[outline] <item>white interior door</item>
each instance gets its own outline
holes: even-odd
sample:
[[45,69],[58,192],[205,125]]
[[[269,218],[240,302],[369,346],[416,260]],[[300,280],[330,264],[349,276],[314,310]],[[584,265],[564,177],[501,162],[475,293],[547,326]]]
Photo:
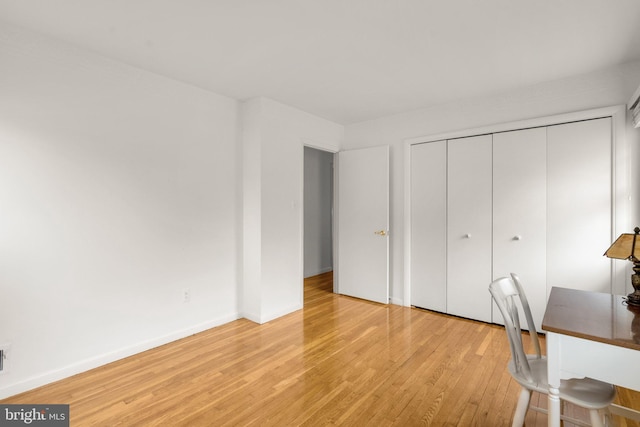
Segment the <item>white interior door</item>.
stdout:
[[443,312],[447,311],[446,299],[447,287],[447,278],[446,273],[447,257],[447,140],[431,142],[411,146],[411,263],[411,304],[417,307]]
[[[520,278],[531,309],[537,330],[541,331],[541,324],[546,305],[546,220],[547,216],[546,201],[546,157],[547,128],[542,127],[493,134],[493,280],[515,272]],[[502,323],[502,317],[495,303],[492,314],[494,323]],[[520,320],[524,319],[524,313],[520,313]]]
[[608,293],[612,292],[611,283],[611,261],[602,255],[611,242],[612,216],[612,200],[611,117],[552,126],[548,128],[548,186],[547,203],[548,216],[547,265],[547,279],[548,293],[553,286],[562,286],[577,289]]
[[337,208],[338,224],[338,293],[387,304],[389,296],[389,147],[378,147],[338,152],[338,204]]
[[491,281],[492,253],[492,135],[483,135],[472,137],[449,140],[447,146],[448,151],[447,242],[447,313],[487,322],[491,322],[492,299],[487,289]]

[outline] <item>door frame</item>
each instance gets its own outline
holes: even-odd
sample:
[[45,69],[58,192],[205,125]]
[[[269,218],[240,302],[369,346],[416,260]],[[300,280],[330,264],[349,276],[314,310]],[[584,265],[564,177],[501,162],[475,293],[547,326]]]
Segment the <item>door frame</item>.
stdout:
[[[338,209],[337,190],[338,181],[337,166],[338,158],[337,154],[340,150],[336,148],[328,148],[327,146],[308,139],[302,139],[302,172],[301,199],[303,202],[303,208],[301,211],[301,249],[301,277],[300,281],[302,289],[302,295],[304,295],[304,244],[305,240],[304,229],[304,183],[305,179],[304,162],[304,148],[306,147],[333,154],[333,169],[332,173],[333,177],[332,200],[333,207],[331,223],[332,227],[332,247],[333,281],[333,292],[338,294],[338,285],[337,272],[339,267],[337,262],[338,258],[338,247],[337,243],[338,233],[337,221],[336,221]],[[304,306],[304,297],[302,302]]]
[[[333,154],[333,176],[332,201],[333,205],[332,220],[332,248],[333,278],[333,293],[339,294],[339,267],[339,247],[338,243],[339,233],[339,228],[337,219],[339,214],[338,190],[339,186],[339,158],[338,154],[342,149],[328,146],[309,139],[302,139],[302,146],[301,191],[300,200],[304,201],[304,146]],[[301,258],[300,275],[301,273],[300,281],[302,289],[302,296],[304,293],[304,243],[305,239],[304,232],[304,205],[301,211],[300,232],[302,237],[300,243]],[[302,304],[304,304],[304,298],[302,298]],[[361,147],[364,148],[373,148],[371,147]]]
[[[450,139],[554,125],[573,122],[608,117],[612,118],[612,196],[613,200],[612,215],[611,242],[622,233],[630,231],[631,200],[631,153],[629,141],[626,137],[626,105],[616,105],[606,107],[550,116],[546,116],[518,121],[425,136],[404,139],[404,235],[404,263],[403,267],[405,284],[403,297],[405,306],[411,306],[411,146],[413,145]],[[631,270],[631,263],[612,262],[611,260],[611,277],[612,289],[615,293],[626,294],[626,282]]]
[[[330,159],[331,172],[327,176],[327,180],[323,179],[321,183],[322,187],[327,187],[331,186],[330,209],[329,215],[330,217],[330,230],[327,231],[331,236],[331,255],[330,266],[333,271],[334,258],[333,260],[334,243],[333,241],[334,233],[334,210],[335,198],[334,179],[335,181],[334,165],[336,153],[330,150],[322,149],[308,145],[304,145],[303,181],[303,237],[303,252],[302,256],[303,260],[303,266],[306,259],[305,251],[306,247],[306,241],[307,237],[304,233],[305,227],[307,207],[305,202],[307,194],[305,194],[304,189],[306,185],[307,175],[307,171],[304,167],[306,165],[308,149],[322,153],[328,159]],[[313,274],[322,274],[327,272],[323,267],[319,272]],[[323,157],[323,167],[327,166]],[[307,277],[305,272],[303,272],[303,277]],[[325,229],[323,226],[323,232]]]

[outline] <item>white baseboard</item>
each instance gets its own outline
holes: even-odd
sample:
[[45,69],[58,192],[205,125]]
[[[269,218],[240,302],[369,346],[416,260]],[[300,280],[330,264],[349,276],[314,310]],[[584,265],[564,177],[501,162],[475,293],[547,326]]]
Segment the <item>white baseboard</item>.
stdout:
[[303,304],[300,303],[278,311],[276,312],[268,313],[265,315],[261,316],[261,323],[266,323],[270,321],[299,310],[303,308]]
[[390,302],[391,304],[403,306],[404,304],[402,299],[400,298],[391,297],[390,300]]
[[270,321],[299,310],[303,308],[303,304],[296,304],[289,307],[270,313],[264,315],[262,314],[242,313],[242,317],[243,317],[255,323],[262,324],[266,323]]
[[322,274],[327,273],[331,271],[333,271],[333,267],[331,266],[316,270],[318,271],[312,271],[311,273],[305,274],[305,278],[307,278]]
[[260,324],[262,323],[259,314],[249,313],[243,313],[242,312],[241,317],[251,321],[255,323]]
[[230,322],[240,318],[238,312],[234,314],[214,319],[159,337],[141,342],[134,345],[110,352],[77,362],[59,369],[46,372],[7,386],[0,387],[0,400],[50,383],[51,383],[104,365],[142,352],[192,335]]

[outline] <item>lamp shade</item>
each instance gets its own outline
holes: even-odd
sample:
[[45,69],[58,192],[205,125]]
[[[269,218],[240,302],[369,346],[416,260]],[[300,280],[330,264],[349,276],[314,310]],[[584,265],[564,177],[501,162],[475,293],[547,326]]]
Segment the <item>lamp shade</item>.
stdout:
[[607,250],[604,255],[610,258],[630,260],[640,260],[640,242],[635,242],[640,232],[640,228],[636,227],[634,230],[636,234],[627,233],[621,234],[612,245]]

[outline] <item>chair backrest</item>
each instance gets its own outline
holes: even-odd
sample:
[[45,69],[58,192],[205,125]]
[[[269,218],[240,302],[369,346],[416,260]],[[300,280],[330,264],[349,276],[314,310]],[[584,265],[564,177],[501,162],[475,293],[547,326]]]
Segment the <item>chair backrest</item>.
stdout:
[[531,339],[535,352],[535,358],[541,358],[540,346],[537,334],[527,299],[517,275],[512,274],[512,277],[504,277],[497,279],[490,284],[489,290],[499,309],[502,315],[508,340],[509,341],[513,364],[516,371],[525,377],[528,381],[534,381],[523,344],[522,332],[519,313],[519,308],[524,312]]
[[511,277],[518,292],[520,298],[522,309],[525,315],[529,332],[531,342],[535,351],[535,353],[540,359],[541,353],[540,345],[536,328],[535,323],[533,319],[530,307],[525,293],[519,278],[515,273],[510,273]]

